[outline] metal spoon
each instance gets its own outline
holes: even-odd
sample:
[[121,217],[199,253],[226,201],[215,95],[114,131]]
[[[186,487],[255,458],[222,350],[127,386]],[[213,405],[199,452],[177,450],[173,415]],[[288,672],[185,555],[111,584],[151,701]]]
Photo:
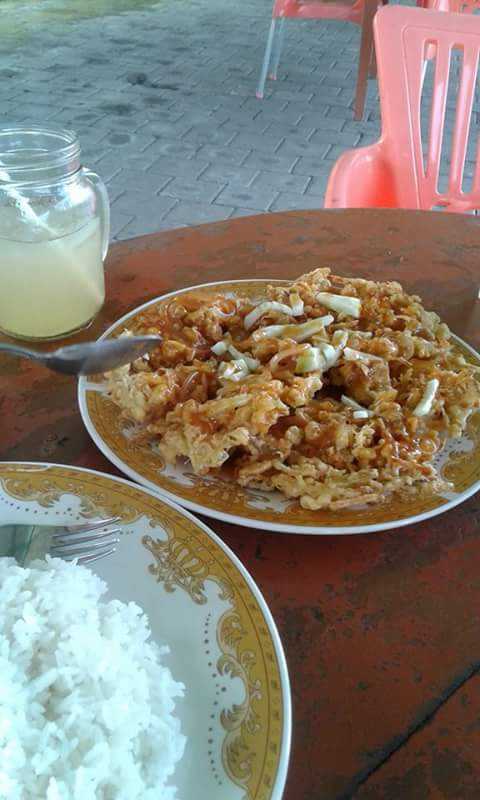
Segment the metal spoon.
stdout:
[[15,345],[0,342],[0,351],[37,361],[53,371],[73,375],[89,375],[101,373],[132,362],[141,356],[155,349],[162,340],[159,336],[146,336],[132,337],[126,336],[115,339],[108,339],[95,342],[65,346],[51,352],[39,352]]

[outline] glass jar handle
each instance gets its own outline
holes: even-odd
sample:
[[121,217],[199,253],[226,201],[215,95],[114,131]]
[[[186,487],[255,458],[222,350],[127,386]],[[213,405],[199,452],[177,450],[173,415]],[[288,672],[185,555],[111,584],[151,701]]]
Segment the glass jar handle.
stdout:
[[99,201],[102,239],[102,260],[105,260],[108,251],[110,232],[110,207],[108,193],[105,185],[101,178],[94,172],[86,168],[82,168],[83,174],[92,185],[94,189],[96,196]]

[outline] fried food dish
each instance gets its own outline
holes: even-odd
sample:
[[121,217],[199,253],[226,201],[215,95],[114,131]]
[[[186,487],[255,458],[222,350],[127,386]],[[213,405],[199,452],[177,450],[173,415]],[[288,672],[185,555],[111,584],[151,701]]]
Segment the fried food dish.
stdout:
[[470,413],[480,405],[480,392],[476,367],[470,365],[450,339],[450,331],[435,313],[425,311],[418,297],[408,295],[398,283],[338,277],[322,267],[288,285],[266,285],[264,297],[255,302],[247,296],[198,291],[187,292],[147,309],[135,323],[135,332],[160,334],[164,341],[154,353],[107,375],[108,394],[121,410],[124,419],[135,424],[134,436],[153,444],[165,463],[187,458],[198,475],[225,473],[243,487],[279,491],[308,509],[337,509],[380,502],[396,492],[440,491],[447,487],[432,462],[448,438],[461,436]]

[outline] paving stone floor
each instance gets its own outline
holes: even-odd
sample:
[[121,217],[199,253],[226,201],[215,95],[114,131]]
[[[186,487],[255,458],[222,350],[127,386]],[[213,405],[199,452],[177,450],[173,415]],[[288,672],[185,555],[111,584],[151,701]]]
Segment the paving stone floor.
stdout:
[[112,238],[124,238],[152,231],[268,211],[322,207],[327,178],[336,159],[347,148],[373,141],[379,134],[379,120],[376,81],[370,82],[365,119],[360,124],[353,121],[352,105],[356,76],[359,30],[348,23],[287,21],[287,33],[278,82],[271,83],[263,102],[254,96],[270,20],[271,0],[243,0],[234,4],[223,0],[166,0],[153,4],[145,0],[42,0],[26,3],[15,0],[0,0],[0,116],[3,124],[47,123],[74,128],[80,136],[85,163],[107,180],[112,206]]

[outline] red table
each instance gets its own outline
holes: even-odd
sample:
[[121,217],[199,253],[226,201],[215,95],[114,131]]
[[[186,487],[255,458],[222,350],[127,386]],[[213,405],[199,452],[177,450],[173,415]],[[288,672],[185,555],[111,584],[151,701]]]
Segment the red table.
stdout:
[[[346,537],[314,537],[267,533],[206,520],[239,556],[261,588],[277,622],[286,651],[293,691],[294,734],[286,800],[339,800],[346,797],[367,800],[424,800],[430,798],[480,798],[480,497],[474,497],[460,507],[424,523],[388,533]],[[91,329],[76,340],[93,338],[125,312],[153,296],[182,287],[221,278],[257,277],[293,277],[324,264],[341,273],[400,280],[406,288],[422,296],[427,307],[438,311],[454,331],[474,345],[480,345],[478,288],[480,284],[480,226],[475,218],[436,213],[360,210],[284,213],[247,218],[138,238],[112,246],[107,265],[107,304]],[[77,412],[74,382],[22,361],[0,359],[0,459],[5,460],[39,460],[71,464],[116,472],[90,441]]]

